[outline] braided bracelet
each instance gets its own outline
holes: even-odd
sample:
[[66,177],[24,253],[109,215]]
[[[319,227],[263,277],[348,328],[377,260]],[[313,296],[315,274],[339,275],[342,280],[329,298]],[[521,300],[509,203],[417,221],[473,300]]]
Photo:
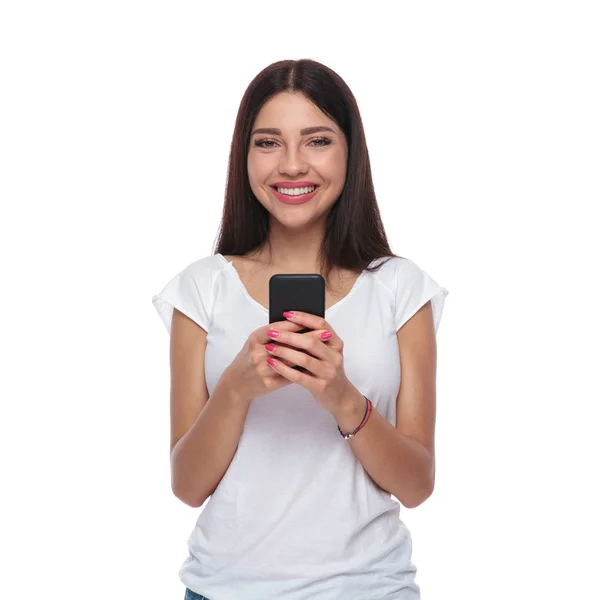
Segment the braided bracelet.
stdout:
[[339,426],[337,426],[340,433],[345,439],[349,439],[357,434],[364,426],[368,420],[372,411],[372,403],[367,397],[363,395],[367,402],[367,407],[363,419],[359,425],[352,433],[344,434],[341,430]]

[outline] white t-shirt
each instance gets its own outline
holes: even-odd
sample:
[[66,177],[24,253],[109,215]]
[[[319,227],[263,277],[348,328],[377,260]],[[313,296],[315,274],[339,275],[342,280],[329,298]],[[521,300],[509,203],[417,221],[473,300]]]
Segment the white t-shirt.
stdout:
[[[178,574],[188,588],[213,600],[413,600],[421,597],[415,579],[416,567],[411,563],[412,543],[410,533],[399,517],[400,503],[374,483],[339,432],[333,415],[318,405],[308,390],[296,384],[292,384],[251,401],[236,454],[216,490],[203,506],[188,542],[189,553]],[[344,369],[351,383],[373,403],[373,407],[394,426],[400,379],[400,364],[396,331],[431,299],[436,333],[448,292],[408,258],[385,258],[370,263],[385,262],[377,273],[362,272],[348,295],[327,310],[325,318],[344,342]],[[151,299],[170,335],[174,306],[207,331],[205,374],[209,395],[252,331],[268,323],[268,310],[249,295],[234,267],[222,254],[215,254],[192,262]]]

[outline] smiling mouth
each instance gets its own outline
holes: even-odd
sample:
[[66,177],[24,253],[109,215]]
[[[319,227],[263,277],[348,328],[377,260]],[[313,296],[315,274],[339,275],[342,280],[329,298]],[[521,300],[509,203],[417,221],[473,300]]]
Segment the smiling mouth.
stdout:
[[320,186],[312,185],[314,186],[309,186],[294,188],[288,188],[273,186],[269,186],[273,189],[279,193],[289,196],[298,196],[306,194],[311,193],[316,190]]
[[319,186],[317,185],[307,186],[295,188],[280,188],[276,186],[270,186],[276,199],[280,202],[286,205],[302,205],[311,200],[317,193]]

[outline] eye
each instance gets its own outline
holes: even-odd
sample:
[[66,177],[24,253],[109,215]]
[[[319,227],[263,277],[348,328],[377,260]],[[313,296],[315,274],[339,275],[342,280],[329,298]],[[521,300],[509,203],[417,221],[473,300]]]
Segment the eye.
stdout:
[[[265,139],[254,140],[253,146],[268,149],[272,149],[277,142],[273,140]],[[314,145],[314,147],[324,147],[329,145],[332,143],[330,138],[326,137],[313,138],[309,143]]]
[[255,140],[254,142],[254,146],[269,149],[273,147],[274,146],[266,146],[263,144],[272,144],[276,143],[272,140],[262,139],[264,140]]
[[311,139],[311,143],[316,142],[325,142],[317,144],[318,147],[326,146],[331,144],[331,139],[326,137],[319,137],[321,138],[316,138],[312,140]]

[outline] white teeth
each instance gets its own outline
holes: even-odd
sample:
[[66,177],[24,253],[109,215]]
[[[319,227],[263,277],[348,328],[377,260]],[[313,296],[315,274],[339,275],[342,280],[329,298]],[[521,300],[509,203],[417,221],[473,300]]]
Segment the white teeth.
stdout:
[[277,191],[280,193],[293,196],[309,193],[315,190],[317,186],[307,186],[309,187],[295,188],[285,188],[277,187]]

